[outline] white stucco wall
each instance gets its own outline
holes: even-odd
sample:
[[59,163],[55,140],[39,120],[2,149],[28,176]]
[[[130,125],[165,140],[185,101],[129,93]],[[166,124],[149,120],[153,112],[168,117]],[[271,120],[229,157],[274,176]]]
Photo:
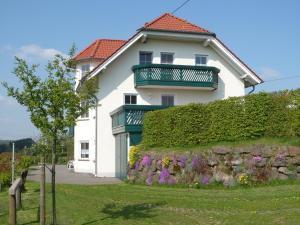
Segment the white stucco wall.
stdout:
[[[101,72],[99,82],[99,91],[98,95],[99,99],[98,118],[98,155],[97,159],[98,163],[98,167],[97,176],[104,176],[111,177],[115,176],[115,142],[112,133],[112,122],[109,113],[124,104],[124,93],[137,93],[137,104],[144,105],[161,105],[161,94],[171,94],[175,96],[175,105],[181,105],[191,103],[207,102],[219,99],[224,99],[233,96],[241,96],[245,94],[245,88],[238,72],[209,47],[203,47],[202,43],[153,40],[148,40],[145,44],[138,42],[131,47],[107,67],[104,72]],[[208,66],[213,66],[220,69],[219,78],[219,84],[217,90],[212,91],[204,90],[157,89],[143,89],[134,87],[134,76],[131,67],[139,63],[139,51],[149,51],[153,52],[153,63],[160,63],[160,52],[170,52],[174,53],[174,64],[191,65],[195,65],[195,54],[203,54],[208,55]],[[84,138],[89,138],[94,140],[90,129],[94,134],[94,129],[89,128],[95,120],[90,118],[90,121],[79,121],[75,130],[75,154],[78,154],[78,148],[77,143]],[[76,161],[75,171],[86,172],[92,167],[91,161],[86,168],[84,162]]]

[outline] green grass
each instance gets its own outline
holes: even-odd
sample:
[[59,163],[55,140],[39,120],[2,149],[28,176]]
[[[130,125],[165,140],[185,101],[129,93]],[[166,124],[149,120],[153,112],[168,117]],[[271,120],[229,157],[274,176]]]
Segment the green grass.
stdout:
[[213,143],[205,145],[194,146],[182,147],[174,147],[170,148],[162,147],[155,147],[144,149],[143,146],[139,146],[145,151],[166,152],[190,152],[205,151],[217,146],[236,147],[243,147],[250,146],[255,144],[274,145],[296,146],[300,147],[300,138],[298,137],[283,137],[281,138],[263,138],[251,140],[238,141],[232,142],[221,142]]
[[[63,225],[88,224],[161,224],[202,224],[206,225],[213,224],[236,224],[240,225],[247,224],[299,224],[300,218],[300,182],[288,183],[274,184],[266,186],[251,188],[243,188],[227,189],[223,188],[211,189],[194,189],[171,187],[160,187],[158,186],[150,187],[139,185],[122,184],[116,185],[89,186],[71,185],[57,185],[57,195],[58,217],[59,224]],[[38,224],[37,219],[38,208],[39,188],[38,183],[32,182],[27,182],[27,192],[23,194],[23,208],[18,211],[18,218],[19,224]],[[8,204],[7,191],[0,193],[0,224],[7,224],[8,214],[7,208]],[[50,197],[49,186],[47,186],[47,222],[50,223]]]

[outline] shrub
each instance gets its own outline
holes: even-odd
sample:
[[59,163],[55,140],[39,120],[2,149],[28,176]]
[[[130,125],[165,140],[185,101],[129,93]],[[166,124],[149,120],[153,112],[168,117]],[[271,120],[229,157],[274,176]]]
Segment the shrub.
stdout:
[[136,146],[132,146],[130,147],[129,156],[129,165],[131,169],[134,165],[135,166],[136,161],[139,159],[139,150]]
[[164,147],[177,147],[190,146],[225,141],[236,141],[266,137],[300,136],[300,89],[293,91],[284,91],[272,93],[261,93],[240,97],[234,97],[224,100],[220,100],[206,104],[191,104],[183,106],[177,106],[170,108],[146,113],[144,120],[143,133],[143,138],[142,142],[145,147],[161,146]]
[[11,181],[11,172],[4,172],[0,173],[0,181],[1,185],[8,186],[10,185]]

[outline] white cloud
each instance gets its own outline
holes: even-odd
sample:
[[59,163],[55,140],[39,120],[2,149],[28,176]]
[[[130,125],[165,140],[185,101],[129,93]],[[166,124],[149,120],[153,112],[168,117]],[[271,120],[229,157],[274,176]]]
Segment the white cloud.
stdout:
[[281,76],[281,73],[277,70],[273,68],[269,67],[262,67],[260,71],[260,75],[265,79],[272,78],[276,78]]
[[56,49],[50,48],[43,48],[38,45],[34,44],[30,44],[28,45],[27,45],[20,47],[21,48],[17,51],[16,56],[29,60],[52,60],[55,55],[60,54],[64,56],[66,56],[65,54],[60,51]]

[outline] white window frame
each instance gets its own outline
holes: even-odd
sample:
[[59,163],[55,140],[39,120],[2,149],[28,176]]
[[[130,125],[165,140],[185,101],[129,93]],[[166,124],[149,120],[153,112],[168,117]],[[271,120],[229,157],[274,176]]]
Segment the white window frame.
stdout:
[[[89,110],[88,108],[87,112],[84,113],[80,115],[80,118],[83,119],[89,119]],[[84,104],[89,104],[86,102],[82,102],[79,104],[83,105]]]
[[[133,105],[137,105],[137,94],[133,93],[124,93],[124,95],[123,99],[124,105]],[[131,97],[134,96],[136,97],[136,103],[134,104],[131,103]],[[128,102],[127,104],[125,100],[126,96],[130,96],[130,103],[128,104]]]
[[[82,64],[81,67],[81,76],[84,77],[85,76],[91,71],[90,68],[91,65],[88,63],[84,64]],[[88,67],[88,70],[86,71],[83,70],[84,67]]]
[[151,54],[151,60],[150,64],[154,63],[153,62],[153,52],[151,51],[139,51],[139,64],[141,65],[145,65],[149,63],[145,63],[141,64],[140,55],[142,53],[147,53]]
[[[89,160],[90,156],[90,145],[89,141],[85,140],[81,140],[83,141],[80,141],[80,159],[83,160]],[[83,153],[82,155],[82,150],[87,150],[88,152],[88,157],[82,157]],[[82,149],[82,146],[81,145],[85,143],[89,144],[88,145],[88,149]]]
[[[174,57],[175,53],[171,52],[160,52],[160,63],[163,64],[174,64]],[[163,54],[167,54],[172,55],[172,57],[173,59],[171,63],[166,63],[162,62],[162,56]]]
[[[208,62],[208,55],[202,54],[195,54],[195,64],[197,66],[207,66]],[[206,64],[197,64],[197,60],[196,59],[198,57],[205,57],[206,59]]]
[[163,97],[173,97],[173,106],[175,106],[175,95],[173,94],[162,94],[161,97],[161,105],[164,106],[163,103]]

